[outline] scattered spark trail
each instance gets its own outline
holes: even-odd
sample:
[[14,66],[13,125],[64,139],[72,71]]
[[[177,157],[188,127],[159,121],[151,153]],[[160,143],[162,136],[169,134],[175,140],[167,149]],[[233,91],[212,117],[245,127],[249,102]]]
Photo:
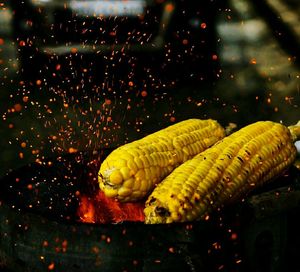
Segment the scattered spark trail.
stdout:
[[[165,1],[157,1],[155,5],[145,6],[136,14],[116,14],[109,16],[105,14],[82,13],[64,4],[62,11],[56,11],[50,16],[46,8],[37,5],[33,8],[39,15],[49,19],[50,23],[44,25],[43,33],[38,31],[34,16],[25,20],[28,34],[16,36],[13,42],[18,48],[20,67],[16,73],[21,77],[17,86],[11,94],[7,110],[2,114],[2,118],[11,135],[9,140],[10,144],[19,146],[18,155],[21,160],[31,155],[40,160],[48,153],[70,153],[81,150],[98,150],[102,148],[113,148],[177,121],[191,117],[224,119],[229,115],[234,122],[244,109],[243,104],[221,98],[209,89],[205,90],[208,82],[210,87],[227,74],[217,66],[222,55],[216,52],[212,43],[221,43],[221,39],[213,35],[213,23],[197,5],[195,9],[180,7]],[[282,110],[271,95],[264,98],[259,94],[254,94],[253,103],[279,114]],[[253,53],[246,62],[254,69],[262,64],[261,59]],[[284,99],[285,104],[295,108],[298,101],[291,95],[286,95]],[[230,8],[220,9],[215,10],[225,16],[227,21],[232,20]],[[238,77],[230,71],[229,80],[237,83]],[[11,68],[0,60],[5,73]],[[6,45],[6,39],[0,36],[0,46]],[[180,23],[172,24],[173,17]],[[16,16],[20,10],[15,10]]]

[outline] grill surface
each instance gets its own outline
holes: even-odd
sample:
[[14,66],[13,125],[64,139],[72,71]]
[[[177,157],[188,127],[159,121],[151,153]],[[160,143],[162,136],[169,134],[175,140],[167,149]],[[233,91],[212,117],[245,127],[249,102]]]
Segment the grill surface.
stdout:
[[[267,261],[267,267],[280,267],[284,261],[285,247],[288,237],[279,235],[287,226],[287,214],[299,207],[299,192],[295,189],[299,180],[299,170],[293,167],[288,174],[276,180],[273,184],[252,196],[245,201],[211,216],[210,220],[183,224],[153,225],[131,222],[124,222],[120,224],[91,224],[79,223],[76,213],[79,200],[75,192],[90,193],[98,186],[95,180],[98,167],[96,162],[105,157],[110,150],[106,150],[103,154],[92,156],[86,153],[73,154],[62,157],[50,159],[43,164],[31,164],[12,172],[1,180],[2,184],[7,186],[1,191],[1,239],[0,248],[2,263],[16,271],[24,271],[24,266],[30,271],[39,271],[55,267],[55,271],[80,271],[87,268],[91,271],[122,271],[219,271],[248,271],[249,266],[254,271],[258,271]],[[266,251],[258,250],[261,242],[264,248],[269,248],[269,257],[259,256]],[[275,255],[279,258],[276,262],[272,259]]]

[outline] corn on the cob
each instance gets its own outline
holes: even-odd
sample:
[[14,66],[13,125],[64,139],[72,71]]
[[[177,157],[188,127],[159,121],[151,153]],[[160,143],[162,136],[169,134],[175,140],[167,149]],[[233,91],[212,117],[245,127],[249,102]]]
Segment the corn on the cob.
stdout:
[[296,156],[296,149],[293,143],[300,135],[299,127],[289,127],[289,129],[281,124],[269,121],[260,121],[243,128],[220,141],[213,146],[178,167],[157,186],[147,200],[145,210],[145,219],[146,223],[162,223],[181,222],[201,219],[208,215],[211,211],[219,208],[241,197],[245,196],[253,189],[265,183],[281,173],[285,169],[292,164]]
[[135,201],[144,197],[150,193],[157,184],[180,164],[206,149],[225,136],[225,131],[217,121],[209,119],[208,120],[188,119],[151,134],[139,140],[124,145],[114,150],[103,162],[100,167],[99,174],[99,179],[100,189],[109,197],[115,197],[122,201]]

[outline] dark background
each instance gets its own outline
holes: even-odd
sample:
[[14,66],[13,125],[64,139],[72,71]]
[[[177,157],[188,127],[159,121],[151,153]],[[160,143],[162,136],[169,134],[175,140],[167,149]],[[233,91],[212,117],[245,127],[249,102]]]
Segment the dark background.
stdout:
[[[246,0],[231,0],[226,2],[206,1],[199,7],[200,17],[194,22],[199,30],[189,35],[185,22],[179,17],[173,23],[173,35],[177,32],[177,39],[168,45],[171,52],[169,56],[152,56],[152,64],[143,58],[143,51],[137,54],[119,56],[122,60],[118,71],[113,68],[113,64],[118,62],[117,58],[95,67],[89,67],[90,59],[81,62],[78,54],[72,54],[71,59],[72,64],[68,66],[69,59],[62,58],[35,77],[34,72],[43,59],[22,66],[21,62],[20,47],[27,37],[16,37],[14,30],[17,24],[13,17],[20,13],[10,1],[2,1],[0,8],[0,90],[1,132],[0,175],[4,173],[32,161],[41,161],[45,158],[79,150],[98,150],[104,147],[113,148],[123,143],[136,139],[165,126],[187,118],[215,118],[225,125],[230,122],[234,122],[241,126],[262,119],[267,119],[282,122],[287,125],[295,123],[300,119],[299,62],[297,47],[300,38],[298,1],[266,0],[262,2]],[[133,60],[141,66],[152,67],[155,80],[149,79],[149,74],[140,73],[138,68],[128,69],[128,62]],[[206,44],[197,54],[202,57],[198,60],[190,50],[199,45],[198,34]],[[160,73],[160,68],[166,66],[169,73]],[[78,72],[74,78],[70,76],[73,70]],[[188,5],[184,9],[194,9]],[[95,56],[88,55],[93,60]]]

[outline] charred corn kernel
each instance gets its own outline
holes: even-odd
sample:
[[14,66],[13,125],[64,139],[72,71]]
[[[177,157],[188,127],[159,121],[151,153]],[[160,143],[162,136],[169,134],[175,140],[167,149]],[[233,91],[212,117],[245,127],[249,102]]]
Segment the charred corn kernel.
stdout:
[[[225,136],[225,131],[217,121],[209,119],[208,120],[190,119],[173,125],[133,142],[122,146],[113,151],[102,163],[99,172],[99,182],[101,190],[115,196],[122,201],[134,201],[142,198],[149,194],[158,183],[179,165],[207,148]],[[128,179],[134,181],[131,187],[134,195],[130,194],[127,189],[125,193],[121,190]],[[114,195],[110,192],[114,190]],[[120,172],[122,177],[121,181]]]
[[249,125],[226,137],[214,145],[178,167],[160,183],[156,187],[146,201],[145,213],[146,223],[150,224],[155,223],[169,223],[177,221],[184,221],[197,220],[205,217],[213,210],[218,209],[231,202],[244,197],[255,188],[264,184],[281,173],[294,162],[296,155],[296,148],[293,142],[300,138],[300,123],[296,126],[292,126],[288,128],[278,123],[267,121],[260,121],[253,124]]

